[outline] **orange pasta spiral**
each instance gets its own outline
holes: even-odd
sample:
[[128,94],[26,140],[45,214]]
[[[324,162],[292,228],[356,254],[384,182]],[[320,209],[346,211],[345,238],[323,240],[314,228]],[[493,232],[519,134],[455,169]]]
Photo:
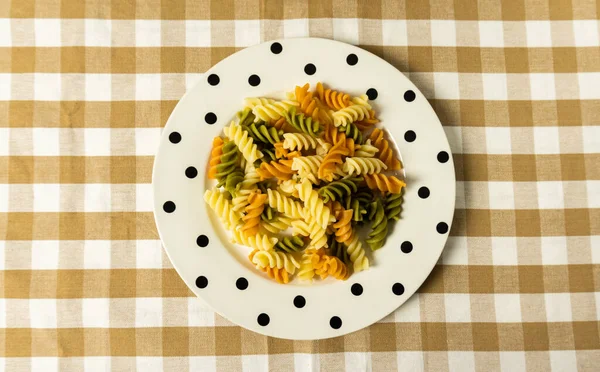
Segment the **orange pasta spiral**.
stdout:
[[348,156],[354,156],[356,145],[352,138],[347,138],[346,134],[340,131],[333,125],[326,125],[323,134],[323,138],[329,143],[333,145],[341,141],[345,141],[345,146],[349,151]]
[[348,210],[340,209],[336,215],[337,222],[332,225],[335,231],[336,242],[337,241],[341,243],[348,242],[349,243],[353,236],[353,232],[351,224],[353,213],[352,209]]
[[364,131],[371,127],[379,122],[379,121],[376,117],[374,110],[370,109],[372,110],[368,110],[369,114],[369,117],[364,119],[360,121],[355,122],[356,126],[362,131]]
[[209,167],[208,176],[211,179],[215,179],[217,172],[217,167],[220,163],[220,159],[222,154],[222,150],[224,142],[222,138],[217,136],[213,140],[211,155],[209,163]]
[[290,127],[287,124],[285,117],[282,117],[273,122],[272,120],[271,125],[274,127],[279,130],[289,131]]
[[262,194],[258,191],[250,194],[248,198],[249,203],[245,208],[246,215],[243,216],[242,219],[244,223],[241,228],[242,233],[247,237],[255,235],[258,233],[261,217],[267,197],[267,194]]
[[345,146],[345,141],[340,141],[332,147],[324,158],[320,166],[319,165],[318,176],[319,178],[331,182],[333,179],[333,175],[335,170],[337,166],[343,163],[342,156],[349,156],[349,150]]
[[262,180],[269,178],[275,177],[282,181],[290,179],[295,172],[291,170],[292,160],[288,159],[286,160],[272,161],[268,163],[264,161],[256,171],[258,173]]
[[[289,276],[285,268],[273,268],[266,266],[268,267],[256,267],[260,270],[266,273],[268,277],[276,281],[281,284],[285,284],[289,283]],[[248,259],[252,262],[254,256],[259,250],[255,249],[249,254]]]
[[380,151],[375,155],[391,170],[399,170],[401,167],[400,161],[395,157],[391,148],[388,141],[384,137],[384,132],[378,128],[374,128],[370,136],[371,141],[373,146],[377,147]]
[[315,269],[315,273],[323,279],[327,278],[328,276],[332,276],[339,280],[345,280],[349,277],[350,273],[346,265],[338,258],[333,256],[323,255],[319,261],[314,265]]
[[339,110],[346,107],[350,105],[350,95],[329,89],[325,89],[322,83],[318,82],[316,88],[316,90],[320,100],[326,104],[330,108],[334,110]]
[[387,176],[383,174],[373,174],[369,175],[364,175],[364,179],[366,182],[368,187],[372,189],[377,189],[383,192],[389,192],[393,194],[397,194],[400,193],[402,188],[406,186],[405,183],[394,176]]

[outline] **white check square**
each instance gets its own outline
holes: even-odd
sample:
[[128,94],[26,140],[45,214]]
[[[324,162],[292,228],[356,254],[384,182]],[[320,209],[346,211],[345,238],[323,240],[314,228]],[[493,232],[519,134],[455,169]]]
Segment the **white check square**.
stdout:
[[469,322],[471,318],[470,305],[470,294],[450,294],[448,293],[443,296],[444,297],[445,305],[446,321],[451,323],[454,322]]
[[443,46],[452,47],[457,45],[456,38],[456,22],[453,20],[430,20],[431,34],[431,46]]
[[8,203],[9,197],[9,185],[4,183],[0,185],[0,213],[8,212],[8,208],[9,202]]
[[598,88],[600,85],[600,73],[596,72],[589,72],[587,73],[579,73],[577,74],[579,85],[579,99],[583,100],[586,99],[600,99],[600,89]]
[[108,19],[88,19],[90,18],[84,20],[85,28],[85,46],[90,47],[111,47],[112,24],[112,20]]
[[445,125],[443,127],[451,149],[452,153],[456,153],[460,154],[463,150],[462,141],[462,128],[458,126]]
[[512,266],[518,264],[517,243],[516,237],[491,237],[492,247],[492,257],[494,265],[503,265]]
[[59,208],[60,202],[60,184],[33,184],[33,208],[35,212],[57,212],[61,209]]
[[573,320],[572,315],[570,293],[545,293],[546,316],[548,321],[551,322],[569,322]]
[[533,127],[534,141],[534,150],[536,154],[560,154],[559,128],[554,126],[552,127]]
[[552,73],[533,73],[529,75],[530,80],[531,100],[556,100],[556,95],[555,78]]
[[189,370],[192,371],[213,372],[217,372],[216,365],[217,358],[213,356],[194,356],[189,358]]
[[31,328],[57,328],[57,299],[29,299],[29,312]]
[[[582,128],[583,146],[583,153],[595,153],[600,152],[600,125],[586,125],[581,127]],[[0,152],[1,155],[1,149]]]
[[588,205],[589,208],[600,208],[600,181],[596,180],[588,180],[586,182]]
[[550,21],[526,21],[527,47],[552,47],[551,26]]
[[209,47],[211,44],[211,26],[210,21],[206,20],[185,20],[186,34],[186,47]]
[[395,320],[397,322],[405,322],[409,323],[416,322],[420,322],[421,319],[420,314],[420,309],[419,294],[415,294],[407,300],[405,304],[397,309],[394,314]]
[[84,252],[83,263],[85,269],[109,269],[111,266],[111,242],[108,240],[84,240]]
[[[266,371],[273,367],[269,365],[269,356],[264,354],[260,355],[259,353],[255,355],[243,355],[241,358],[242,365],[243,367],[242,372]],[[347,352],[346,355],[347,358]]]
[[507,82],[507,75],[503,73],[482,73],[483,88],[483,92],[484,100],[497,100],[506,101],[508,97]]
[[111,212],[111,184],[85,184],[84,211],[87,212]]
[[135,153],[138,156],[154,156],[159,145],[161,136],[161,128],[135,128],[135,142],[136,146]]
[[[340,41],[355,45],[359,44],[359,29],[358,20],[355,18],[333,18],[333,35],[334,39]],[[384,46],[385,44],[385,29],[383,29]]]
[[480,47],[504,47],[503,21],[478,21],[479,31]]
[[309,36],[309,26],[308,19],[304,18],[300,18],[298,19],[287,19],[283,21],[283,25],[284,37],[286,38],[305,37]]
[[445,265],[468,265],[468,254],[467,237],[454,237],[449,237],[445,248],[442,254],[442,260]]
[[207,326],[214,326],[215,322],[215,314],[203,301],[198,298],[194,297],[188,297],[188,324],[190,327]]
[[543,181],[536,183],[538,195],[538,205],[540,209],[564,209],[564,202],[563,185],[561,181]]
[[135,20],[136,43],[136,47],[161,47],[161,20]]
[[84,152],[86,156],[109,156],[111,153],[111,143],[110,128],[86,128],[84,134]]
[[557,237],[541,237],[541,248],[542,264],[547,265],[564,265],[568,264],[567,239],[565,236],[561,236]]
[[494,297],[495,305],[496,321],[499,323],[516,323],[521,322],[522,318],[521,313],[520,298],[520,294],[495,294]]
[[[1,328],[5,328],[7,327],[6,318],[6,302],[7,300],[3,298],[0,298],[0,326]],[[4,242],[0,240],[0,251],[1,249],[2,251]],[[4,267],[0,267],[1,270]],[[0,257],[0,258],[4,258],[2,257]]]
[[61,75],[56,73],[33,73],[34,81],[34,99],[44,101],[57,101],[61,99]]
[[153,210],[153,203],[154,203],[153,199],[152,184],[141,184],[139,183],[135,185],[136,189],[136,211],[141,212],[149,212]]
[[162,357],[138,356],[135,359],[136,363],[136,367],[137,371],[163,371],[163,366]]
[[580,370],[580,366],[578,366],[577,359],[577,352],[574,350],[549,350],[550,358],[550,364],[552,372],[569,372],[576,371]]
[[83,327],[88,328],[110,328],[110,299],[106,298],[84,298],[82,301],[82,315]]
[[161,100],[161,76],[158,74],[136,74],[136,100]]
[[[162,248],[160,240],[136,240],[136,268],[158,269],[163,267],[162,260]],[[139,207],[137,210],[139,211]]]
[[475,371],[475,366],[474,353],[465,351],[452,351],[448,353],[448,362],[449,372]]
[[33,156],[60,156],[60,151],[59,128],[33,128],[32,132],[33,140]]
[[112,79],[110,74],[85,74],[85,94],[86,100],[91,101],[110,101],[112,96]]
[[527,354],[522,351],[511,351],[507,352],[503,351],[499,353],[500,355],[500,364],[501,372],[526,372],[526,365],[525,356]]
[[61,19],[41,19],[39,18],[34,20],[35,36],[35,45],[38,47],[56,47],[61,46]]
[[458,74],[454,73],[444,72],[437,72],[433,74],[434,79],[434,83],[435,99],[459,99],[459,83]]
[[234,20],[235,30],[235,47],[246,47],[254,45],[260,43],[260,20]]
[[512,182],[492,181],[488,183],[489,195],[489,205],[491,209],[496,209],[515,210],[515,205],[514,188]]
[[425,371],[424,366],[424,362],[423,357],[424,353],[420,351],[399,351],[396,353],[397,359],[398,371],[408,371],[421,372]]
[[36,372],[55,372],[59,371],[59,358],[55,357],[30,357],[31,365],[31,371]]
[[572,20],[573,26],[575,45],[577,47],[598,47],[600,44],[600,28],[599,24],[597,20]]
[[11,87],[12,81],[11,74],[5,73],[0,73],[0,100],[7,101],[11,99]]
[[59,263],[59,257],[60,243],[56,240],[33,240],[31,247],[31,268],[34,270],[52,270],[57,268]]
[[511,130],[507,127],[489,127],[485,129],[486,138],[487,154],[497,154],[508,155],[512,153]]
[[11,19],[9,18],[0,18],[0,47],[12,47]]
[[111,357],[107,356],[87,356],[83,358],[84,364],[84,372],[106,372],[111,370]]
[[135,321],[136,327],[162,327],[162,298],[136,298]]

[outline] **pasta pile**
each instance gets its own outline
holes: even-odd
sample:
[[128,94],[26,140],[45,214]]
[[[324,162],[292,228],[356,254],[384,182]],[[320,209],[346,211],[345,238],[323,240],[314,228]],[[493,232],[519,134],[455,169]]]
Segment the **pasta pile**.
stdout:
[[[286,284],[295,276],[304,281],[330,277],[345,281],[352,273],[367,269],[370,264],[364,245],[375,251],[384,245],[391,223],[400,219],[404,182],[394,175],[403,167],[394,153],[384,131],[376,126],[379,121],[366,95],[355,97],[325,87],[318,82],[315,91],[310,91],[310,85],[298,86],[281,101],[265,98],[247,98],[236,119],[224,129],[224,136],[214,138],[209,162],[208,177],[217,180],[216,187],[205,192],[204,199],[220,218],[224,226],[232,232],[232,242],[252,248],[248,258],[255,267],[277,282]],[[369,231],[364,241],[359,238],[358,228],[363,227]]]

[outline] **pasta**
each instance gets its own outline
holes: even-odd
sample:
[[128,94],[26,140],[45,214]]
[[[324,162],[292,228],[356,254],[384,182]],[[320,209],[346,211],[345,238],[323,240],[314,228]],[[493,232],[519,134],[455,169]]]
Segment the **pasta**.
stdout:
[[[320,81],[313,90],[309,84],[296,86],[284,101],[263,97],[246,98],[242,109],[236,113],[235,118],[212,142],[208,163],[207,178],[215,180],[216,186],[204,192],[204,199],[228,231],[233,243],[248,247],[248,259],[257,270],[277,283],[286,284],[295,279],[311,282],[327,279],[347,280],[350,275],[370,268],[373,258],[365,249],[374,252],[383,247],[392,224],[401,220],[404,182],[402,165],[380,125],[374,108],[367,95],[355,96],[327,88]],[[363,227],[367,237],[361,238]]]

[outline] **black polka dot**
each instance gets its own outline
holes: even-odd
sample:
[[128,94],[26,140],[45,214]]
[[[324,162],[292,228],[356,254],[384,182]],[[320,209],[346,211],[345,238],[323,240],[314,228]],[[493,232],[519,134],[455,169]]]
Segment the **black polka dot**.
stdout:
[[425,199],[429,197],[430,195],[430,190],[426,187],[420,187],[418,191],[418,194],[420,198]]
[[413,90],[408,90],[404,93],[404,97],[405,101],[410,102],[414,101],[416,97],[416,95]]
[[304,67],[304,70],[307,75],[314,75],[316,72],[316,67],[314,64],[310,63]]
[[197,287],[201,289],[206,288],[208,284],[208,280],[207,279],[205,276],[198,276],[195,283]]
[[211,125],[217,122],[217,116],[212,112],[210,112],[205,115],[205,121],[206,123]]
[[241,277],[237,279],[236,284],[237,289],[242,290],[244,290],[248,288],[248,283],[247,279]]
[[207,79],[208,82],[211,86],[215,86],[219,84],[220,80],[219,76],[215,74],[210,74]]
[[401,245],[401,250],[402,252],[407,254],[411,252],[413,250],[413,246],[411,242],[407,241],[404,241]]
[[209,240],[207,236],[205,235],[199,235],[197,238],[196,242],[199,247],[205,247],[209,244]]
[[175,203],[171,201],[168,201],[163,204],[163,210],[167,213],[171,213],[175,211],[176,207]]
[[181,135],[177,132],[171,132],[169,136],[169,141],[174,144],[176,144],[180,142],[181,140]]
[[266,314],[265,313],[261,313],[257,318],[257,320],[258,324],[262,326],[266,326],[268,325],[270,321],[270,317]]
[[276,54],[280,54],[282,51],[282,46],[280,43],[276,42],[272,44],[271,43],[270,49],[272,53]]
[[441,163],[446,163],[449,159],[449,154],[445,151],[440,151],[437,155],[437,160]]
[[444,234],[448,232],[448,226],[445,222],[441,222],[437,224],[436,229],[439,234]]
[[403,294],[405,290],[404,286],[400,283],[395,283],[392,287],[392,291],[395,295],[399,296]]
[[254,87],[259,85],[261,81],[260,77],[257,75],[253,74],[248,78],[248,82],[251,86],[255,86]]
[[363,292],[363,288],[361,284],[356,283],[351,286],[351,293],[356,296],[360,296]]
[[185,173],[186,176],[191,179],[196,177],[198,174],[198,172],[196,168],[192,166],[186,168]]
[[407,142],[411,142],[415,141],[416,137],[416,133],[414,131],[410,130],[406,132],[405,133],[404,138]]
[[333,329],[337,329],[341,328],[342,324],[342,320],[337,316],[335,316],[330,319],[330,325]]
[[358,62],[358,57],[354,54],[349,54],[346,59],[347,64],[353,66],[357,64]]
[[295,307],[298,308],[302,308],[306,305],[306,301],[304,297],[300,295],[299,295],[295,297],[293,301]]
[[366,93],[370,101],[371,100],[375,100],[378,96],[378,91],[374,88],[369,88]]

